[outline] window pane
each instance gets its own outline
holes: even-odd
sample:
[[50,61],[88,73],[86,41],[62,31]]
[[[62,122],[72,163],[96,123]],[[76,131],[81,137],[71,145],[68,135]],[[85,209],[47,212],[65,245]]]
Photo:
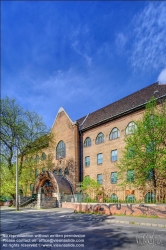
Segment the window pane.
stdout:
[[59,175],[62,175],[63,173],[62,169],[59,170]]
[[110,196],[111,202],[117,202],[118,200],[118,196],[114,193]]
[[148,203],[155,202],[155,196],[153,192],[148,192],[145,196],[145,202]]
[[127,181],[129,182],[133,182],[134,180],[134,170],[128,170],[127,173]]
[[111,175],[111,182],[112,184],[117,183],[117,179],[118,175],[117,172],[112,172]]
[[117,150],[113,150],[112,152],[111,150],[111,161],[117,161],[118,157],[118,153]]
[[98,174],[97,177],[97,182],[100,184],[104,183],[103,182],[103,178],[102,174]]
[[98,144],[104,142],[104,135],[101,133],[99,133],[96,139],[96,144]]
[[120,135],[120,130],[119,132],[118,128],[114,128],[111,132],[110,136],[110,140],[112,140],[118,138]]
[[84,142],[84,147],[88,147],[91,146],[91,139],[88,137],[87,137]]
[[44,153],[42,153],[41,159],[44,160],[46,159],[46,154]]
[[126,197],[126,202],[131,203],[135,202],[135,196],[133,195],[129,195],[127,196]]
[[133,131],[135,131],[137,127],[135,123],[134,122],[130,122],[126,128],[126,134],[131,134],[135,132]]
[[38,162],[39,162],[39,158],[40,159],[38,155],[36,155],[35,161]]
[[66,175],[69,175],[69,170],[67,166],[64,171],[65,176]]
[[66,147],[64,142],[62,141],[60,141],[57,146],[56,151],[56,158],[57,160],[63,158],[65,158],[66,154]]
[[97,157],[97,164],[102,164],[103,162],[103,154],[98,154]]
[[36,169],[35,171],[35,175],[37,178],[38,174],[38,169]]
[[90,166],[90,157],[88,156],[86,157],[85,158],[85,166]]
[[128,156],[126,157],[131,158],[133,158],[135,154],[134,150],[135,151],[134,147],[130,147],[129,149],[128,147]]
[[152,169],[148,171],[147,170],[146,176],[146,180],[152,180],[153,178],[153,170]]

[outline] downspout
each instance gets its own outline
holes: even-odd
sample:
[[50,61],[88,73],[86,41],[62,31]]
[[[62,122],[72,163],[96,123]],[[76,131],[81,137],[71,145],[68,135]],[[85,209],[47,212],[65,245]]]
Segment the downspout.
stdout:
[[89,112],[87,115],[80,126],[79,127],[79,145],[80,159],[80,171],[79,178],[79,182],[82,182],[83,180],[83,139],[81,127],[82,129],[82,127],[89,115]]
[[80,169],[79,178],[79,182],[82,182],[83,178],[83,144],[82,140],[83,142],[82,136],[81,129],[79,129],[79,145],[80,159]]

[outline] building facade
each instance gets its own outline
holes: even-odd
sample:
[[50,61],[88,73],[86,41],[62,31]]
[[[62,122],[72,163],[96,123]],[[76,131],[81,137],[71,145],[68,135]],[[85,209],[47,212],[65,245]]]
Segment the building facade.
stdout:
[[[158,102],[166,98],[166,84],[160,84],[157,82],[132,94],[121,99],[81,118],[73,122],[63,108],[60,108],[56,117],[51,131],[55,138],[55,143],[51,146],[52,164],[52,171],[57,174],[60,174],[66,177],[72,185],[75,193],[76,191],[76,184],[82,181],[84,176],[88,176],[99,182],[103,187],[107,186],[111,189],[116,189],[119,185],[117,176],[118,170],[116,164],[122,156],[122,151],[124,148],[125,144],[124,140],[125,136],[133,132],[135,128],[135,122],[141,119],[145,110],[146,104],[154,95]],[[127,195],[123,193],[118,195],[122,198]],[[48,151],[46,148],[45,151],[47,157]]]

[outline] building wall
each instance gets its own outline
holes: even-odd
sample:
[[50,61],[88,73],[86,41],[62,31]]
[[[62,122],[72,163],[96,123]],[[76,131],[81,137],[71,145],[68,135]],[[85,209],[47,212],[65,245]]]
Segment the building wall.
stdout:
[[[135,121],[140,119],[142,117],[144,110],[142,110],[119,118],[102,125],[98,126],[83,133],[83,143],[87,137],[90,137],[92,141],[92,145],[89,147],[84,147],[83,150],[83,175],[86,176],[88,175],[95,180],[97,180],[97,175],[99,174],[103,174],[103,186],[109,184],[110,189],[111,188],[117,188],[117,184],[111,184],[110,181],[110,176],[111,172],[115,172],[118,171],[116,164],[118,162],[111,162],[110,158],[111,156],[111,151],[117,149],[118,151],[118,161],[122,156],[122,150],[124,149],[125,145],[124,138],[125,140],[125,130],[127,126],[131,121]],[[115,127],[117,127],[120,131],[120,137],[116,139],[110,140],[109,138],[111,130]],[[97,135],[101,132],[104,134],[104,142],[99,144],[95,143]],[[98,153],[103,153],[103,163],[99,165],[97,165],[97,154],[100,154]],[[90,166],[85,167],[85,158],[86,156],[90,156]]]
[[[70,165],[69,174],[67,177],[72,183],[75,187],[75,183],[79,182],[79,141],[78,126],[75,122],[74,124],[63,109],[57,114],[54,124],[52,128],[52,133],[53,133],[55,137],[55,141],[54,150],[52,151],[53,157],[53,161],[55,165],[55,167],[62,168],[63,169],[69,165]],[[61,140],[63,140],[66,146],[66,157],[60,161],[59,162],[56,158],[56,148],[58,144]],[[73,175],[71,177],[70,172],[72,170]]]

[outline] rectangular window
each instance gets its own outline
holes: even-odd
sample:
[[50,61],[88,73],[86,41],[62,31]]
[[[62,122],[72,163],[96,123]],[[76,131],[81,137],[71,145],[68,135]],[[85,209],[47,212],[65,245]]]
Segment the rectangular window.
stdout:
[[146,147],[146,152],[147,154],[152,153],[156,152],[155,151],[155,143],[154,142],[150,142]]
[[37,168],[35,171],[35,177],[37,177],[39,173]]
[[127,158],[129,159],[134,157],[135,153],[135,148],[133,147],[129,147],[128,149],[128,153]]
[[134,180],[134,170],[128,170],[127,173],[127,182],[133,182]]
[[113,150],[112,152],[111,150],[111,160],[112,162],[117,161],[118,157],[118,151],[117,150]]
[[154,175],[153,172],[154,172],[152,168],[150,171],[149,169],[146,173],[146,180],[150,181],[151,180],[152,180]]
[[90,166],[90,156],[86,156],[88,157],[85,157],[85,166]]
[[103,154],[101,153],[97,155],[97,164],[102,164],[103,162]]
[[84,177],[84,179],[89,180],[90,178],[90,176],[88,175]]
[[117,182],[118,175],[117,172],[112,172],[111,175],[111,180],[110,180],[112,184],[118,183]]
[[97,177],[97,182],[100,184],[104,183],[103,182],[103,178],[102,174],[98,174]]

